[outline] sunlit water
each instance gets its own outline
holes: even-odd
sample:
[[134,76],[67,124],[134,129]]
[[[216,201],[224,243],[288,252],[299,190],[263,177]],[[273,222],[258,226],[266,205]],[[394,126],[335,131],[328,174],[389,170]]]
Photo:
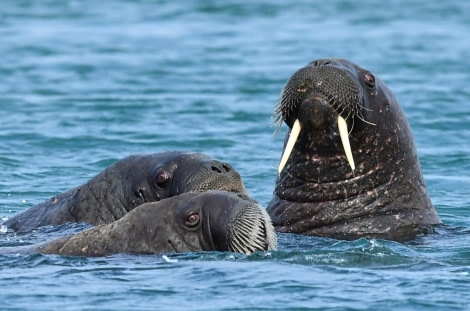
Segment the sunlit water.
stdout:
[[[466,310],[470,304],[470,91],[468,85],[470,78],[470,1],[315,1],[237,1],[3,1],[0,6],[0,218],[7,218],[58,193],[84,183],[117,159],[136,153],[151,153],[177,149],[203,152],[232,164],[241,174],[251,196],[266,206],[272,194],[284,135],[273,135],[272,113],[283,85],[292,73],[313,59],[330,56],[346,58],[374,72],[392,89],[404,109],[412,127],[429,193],[445,225],[435,234],[403,244],[381,240],[344,241],[280,234],[278,251],[248,255],[215,252],[154,255],[121,254],[102,258],[80,258],[36,255],[0,256],[0,310],[241,310],[304,309],[337,310]],[[82,230],[87,226],[74,224],[55,228],[46,227],[24,235],[0,232],[0,246],[27,245]]]

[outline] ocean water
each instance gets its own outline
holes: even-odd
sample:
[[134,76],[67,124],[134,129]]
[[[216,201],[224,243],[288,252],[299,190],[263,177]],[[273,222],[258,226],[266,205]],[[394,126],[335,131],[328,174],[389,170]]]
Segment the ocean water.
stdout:
[[[429,194],[445,225],[432,234],[403,244],[384,240],[344,241],[284,234],[279,236],[279,250],[249,255],[215,252],[150,255],[122,254],[99,258],[22,255],[0,256],[0,310],[390,310],[470,310],[470,89],[470,2],[458,0],[386,1],[245,1],[131,1],[3,0],[0,6],[0,219],[5,219],[63,191],[82,184],[116,160],[131,154],[183,150],[203,152],[231,164],[240,172],[251,196],[265,206],[271,198],[282,148],[284,127],[275,135],[272,114],[284,83],[296,70],[312,60],[329,56],[346,58],[377,74],[392,90],[405,111],[412,128]],[[46,227],[27,234],[0,233],[0,247],[31,244],[85,229],[85,224],[74,224],[56,228]]]

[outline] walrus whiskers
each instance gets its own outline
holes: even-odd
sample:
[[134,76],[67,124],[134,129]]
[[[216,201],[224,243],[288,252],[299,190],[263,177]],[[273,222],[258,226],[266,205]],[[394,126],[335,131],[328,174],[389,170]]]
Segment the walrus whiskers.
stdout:
[[258,204],[254,205],[249,205],[236,215],[228,231],[229,251],[238,252],[246,254],[250,254],[258,250],[275,250],[277,247],[277,242],[273,227],[267,212]]

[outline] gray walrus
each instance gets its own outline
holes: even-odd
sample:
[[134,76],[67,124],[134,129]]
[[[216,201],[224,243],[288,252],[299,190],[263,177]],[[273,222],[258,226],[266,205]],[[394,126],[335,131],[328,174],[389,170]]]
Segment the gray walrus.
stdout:
[[276,235],[270,219],[264,208],[255,201],[250,199],[245,195],[215,190],[211,191],[187,193],[157,202],[146,203],[134,209],[118,220],[106,225],[101,225],[70,236],[66,236],[38,245],[0,248],[1,254],[32,253],[55,254],[73,256],[101,256],[119,253],[141,253],[145,254],[185,252],[194,251],[228,251],[249,254],[259,250],[275,250],[277,246]]
[[286,83],[275,111],[279,125],[284,121],[289,127],[279,168],[274,195],[267,208],[276,229],[281,232],[288,232],[345,239],[355,239],[360,237],[389,239],[400,241],[411,239],[421,232],[425,232],[432,225],[442,223],[428,196],[423,179],[411,131],[403,111],[392,93],[384,83],[370,72],[344,59],[321,59],[312,62],[297,71]]
[[105,224],[117,220],[134,208],[144,203],[156,201],[191,191],[222,190],[246,194],[246,190],[239,174],[229,164],[218,161],[204,154],[174,151],[147,155],[133,155],[120,160],[114,163],[85,184],[55,196],[9,219],[2,224],[12,230],[22,232],[46,225],[57,225],[72,222],[84,222],[94,225]]

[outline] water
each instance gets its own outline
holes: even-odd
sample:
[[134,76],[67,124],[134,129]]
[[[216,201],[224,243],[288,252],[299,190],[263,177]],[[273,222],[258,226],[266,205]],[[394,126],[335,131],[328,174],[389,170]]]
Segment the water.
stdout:
[[[470,285],[470,115],[468,82],[470,78],[470,3],[466,1],[353,1],[223,1],[27,1],[3,0],[0,9],[0,189],[0,218],[7,218],[58,193],[84,183],[114,161],[132,153],[150,153],[176,149],[203,152],[232,164],[241,174],[252,197],[266,206],[272,194],[284,135],[273,135],[272,113],[282,87],[292,73],[313,59],[330,56],[344,57],[374,72],[392,89],[404,109],[411,125],[431,198],[446,225],[432,235],[404,244],[381,240],[344,241],[291,235],[279,235],[279,251],[247,255],[214,252],[147,256],[122,254],[101,258],[77,258],[39,255],[0,256],[0,310],[172,310],[289,310],[411,310],[468,310]],[[0,233],[0,246],[25,245],[84,229],[83,225],[68,225],[62,228],[46,228],[24,235]]]

